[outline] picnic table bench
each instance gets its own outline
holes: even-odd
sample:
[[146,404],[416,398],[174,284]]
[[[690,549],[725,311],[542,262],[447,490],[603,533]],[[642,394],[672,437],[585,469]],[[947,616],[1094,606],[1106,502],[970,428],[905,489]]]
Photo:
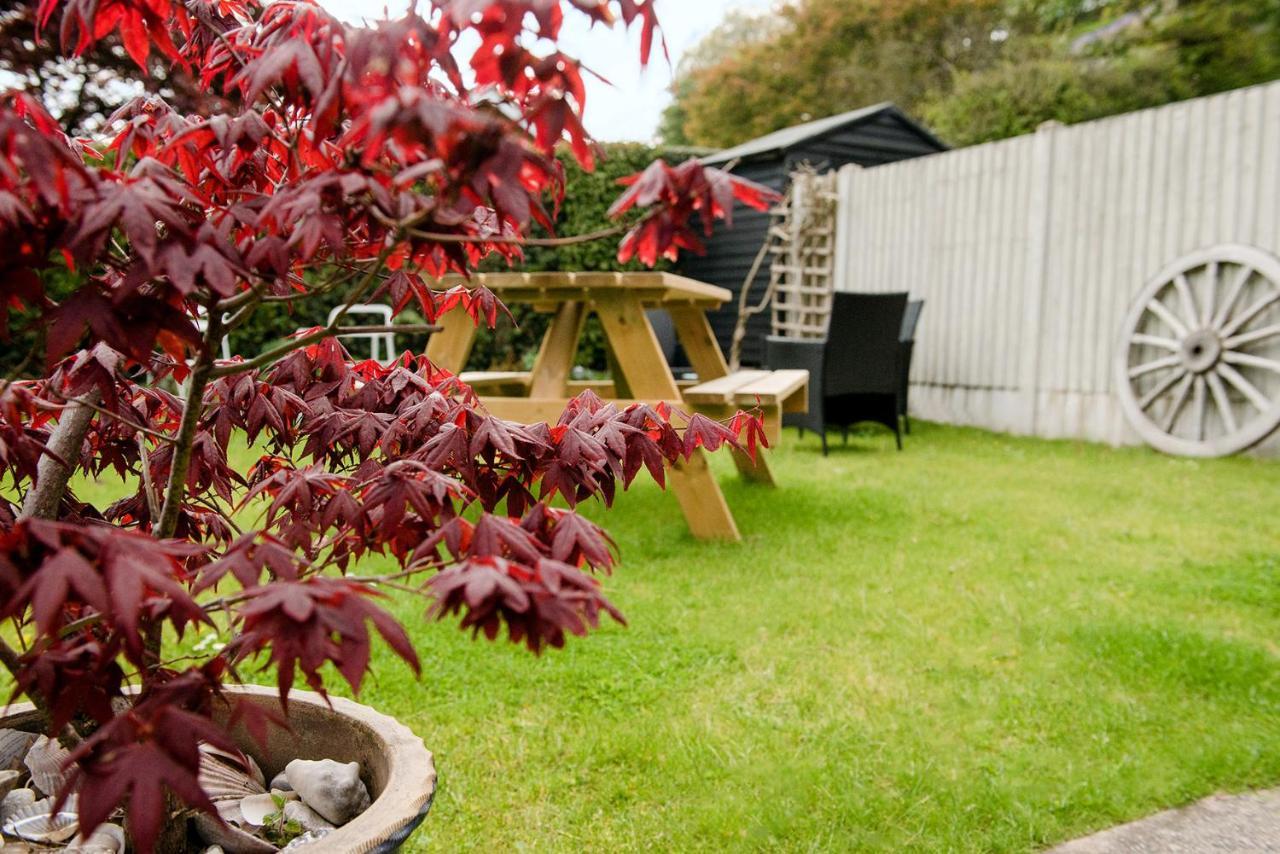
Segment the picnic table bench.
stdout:
[[[470,283],[456,276],[443,279],[441,285],[472,284],[488,287],[508,305],[525,304],[554,315],[530,372],[462,372],[475,340],[476,328],[468,316],[455,311],[442,318],[442,327],[428,342],[427,355],[435,365],[458,373],[476,391],[485,407],[496,416],[519,422],[557,421],[570,399],[588,388],[622,408],[634,402],[665,403],[683,411],[694,410],[716,418],[728,418],[738,409],[761,407],[770,444],[781,437],[781,413],[807,408],[807,373],[803,371],[743,371],[730,373],[705,313],[732,299],[727,290],[669,273],[508,273],[475,275]],[[681,506],[692,533],[702,539],[740,539],[737,526],[702,451],[671,468],[669,483]],[[609,380],[573,380],[570,375],[587,314],[599,316],[614,374]],[[654,308],[664,308],[671,316],[678,338],[699,378],[696,384],[676,382],[645,311]],[[751,481],[774,484],[763,454],[752,461],[746,454],[732,452],[739,471]]]

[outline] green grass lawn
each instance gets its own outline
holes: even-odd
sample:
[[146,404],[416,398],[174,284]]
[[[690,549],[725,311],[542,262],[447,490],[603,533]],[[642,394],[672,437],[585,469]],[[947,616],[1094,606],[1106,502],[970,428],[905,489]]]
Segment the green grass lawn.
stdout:
[[361,700],[409,723],[435,753],[441,784],[431,815],[408,847],[412,851],[503,850],[815,850],[1026,851],[1211,793],[1280,783],[1280,464],[1252,460],[1190,461],[1074,443],[1052,443],[921,424],[900,454],[885,433],[858,437],[823,460],[812,437],[798,443],[792,431],[772,458],[780,490],[741,485],[724,459],[716,463],[745,540],[737,545],[701,544],[687,536],[675,500],[646,485],[622,497],[607,521],[621,547],[622,565],[607,587],[630,621],[538,658],[510,645],[473,641],[453,624],[425,622],[418,601],[396,604],[424,654],[425,676],[418,682],[383,648]]

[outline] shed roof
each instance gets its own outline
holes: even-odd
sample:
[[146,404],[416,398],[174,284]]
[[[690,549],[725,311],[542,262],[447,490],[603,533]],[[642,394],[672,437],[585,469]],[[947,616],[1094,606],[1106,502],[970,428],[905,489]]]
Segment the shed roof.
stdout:
[[713,164],[745,159],[785,151],[810,140],[866,122],[887,114],[899,120],[910,129],[937,146],[942,150],[950,148],[929,131],[902,111],[893,103],[886,102],[784,128],[702,158],[704,163]]

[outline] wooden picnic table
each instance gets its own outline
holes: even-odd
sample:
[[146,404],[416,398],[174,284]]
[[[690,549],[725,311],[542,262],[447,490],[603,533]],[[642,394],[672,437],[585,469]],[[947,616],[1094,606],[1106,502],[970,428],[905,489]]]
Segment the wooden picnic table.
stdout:
[[[645,311],[659,307],[670,313],[678,338],[701,382],[729,376],[729,369],[705,313],[732,299],[730,291],[669,273],[635,273],[508,273],[475,275],[470,282],[490,288],[506,305],[525,304],[554,315],[530,372],[463,376],[475,386],[482,402],[494,416],[524,423],[558,420],[570,400],[588,386],[622,407],[639,400],[653,405],[664,401],[678,408],[688,408]],[[703,539],[739,540],[738,528],[702,450],[677,465],[669,472],[669,487],[678,499],[693,536]],[[475,339],[476,327],[464,312],[451,312],[442,319],[442,329],[429,340],[427,354],[433,363],[452,372],[462,373]],[[613,368],[613,382],[573,382],[570,376],[587,315],[594,312],[600,318]],[[773,483],[762,453],[755,462],[735,451],[735,461],[743,475],[754,481]],[[697,406],[698,412],[726,417],[736,409],[734,398],[726,396],[722,402],[704,401]],[[464,283],[463,279],[447,278],[441,283],[446,286]]]

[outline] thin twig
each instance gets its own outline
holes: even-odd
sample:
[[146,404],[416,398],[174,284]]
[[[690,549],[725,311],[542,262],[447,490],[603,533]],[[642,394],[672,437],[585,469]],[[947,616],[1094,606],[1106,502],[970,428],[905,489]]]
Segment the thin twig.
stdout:
[[82,405],[101,415],[111,418],[141,433],[163,442],[174,443],[173,437],[160,433],[142,425],[120,414],[107,409],[85,398],[73,399],[67,397],[55,389],[46,387],[47,392],[63,400],[61,404],[49,402],[52,408],[65,409],[71,406]]
[[496,235],[487,237],[430,232],[414,228],[406,229],[406,233],[414,237],[439,243],[490,244],[496,243],[535,247],[567,247],[596,241],[620,235],[633,227],[627,223],[613,226],[588,233],[564,237],[544,238],[517,237]]
[[380,278],[379,270],[390,253],[390,249],[384,249],[362,280],[352,290],[348,297],[327,325],[283,344],[247,361],[221,364],[211,368],[210,378],[215,379],[252,370],[272,364],[292,352],[337,334],[339,329],[338,323],[344,318],[349,310]]
[[140,434],[136,440],[140,455],[140,473],[150,519],[154,520],[159,517],[161,508],[157,505],[157,499],[150,473],[148,452],[143,438]]
[[216,514],[226,522],[238,535],[243,534],[243,530],[236,524],[229,514],[224,511],[225,510],[202,496],[190,495],[190,501],[199,505]]

